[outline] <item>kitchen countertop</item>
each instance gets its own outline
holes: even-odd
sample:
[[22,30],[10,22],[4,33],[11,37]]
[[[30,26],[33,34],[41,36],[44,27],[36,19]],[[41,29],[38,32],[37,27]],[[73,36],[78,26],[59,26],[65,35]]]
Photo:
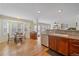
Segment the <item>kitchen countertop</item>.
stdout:
[[48,35],[55,36],[67,38],[74,39],[78,39],[79,41],[79,36],[75,35],[71,35],[63,34],[50,34]]

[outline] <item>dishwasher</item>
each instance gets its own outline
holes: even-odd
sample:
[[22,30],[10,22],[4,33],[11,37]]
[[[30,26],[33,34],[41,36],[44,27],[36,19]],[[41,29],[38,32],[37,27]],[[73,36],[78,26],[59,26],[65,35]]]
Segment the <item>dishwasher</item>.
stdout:
[[43,33],[42,35],[41,33],[41,44],[47,47],[48,47],[48,34],[47,33]]

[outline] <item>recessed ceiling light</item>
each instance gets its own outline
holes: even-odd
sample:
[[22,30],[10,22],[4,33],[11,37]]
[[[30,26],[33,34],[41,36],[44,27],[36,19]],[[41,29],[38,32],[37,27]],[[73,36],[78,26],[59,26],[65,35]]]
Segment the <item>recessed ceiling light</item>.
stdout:
[[59,9],[58,12],[59,13],[63,12],[63,9]]
[[37,11],[37,13],[40,13],[40,11]]

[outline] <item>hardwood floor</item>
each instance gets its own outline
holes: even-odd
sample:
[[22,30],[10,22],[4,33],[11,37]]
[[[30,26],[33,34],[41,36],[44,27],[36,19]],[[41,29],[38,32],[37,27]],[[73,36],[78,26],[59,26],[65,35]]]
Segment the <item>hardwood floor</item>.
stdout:
[[38,40],[26,39],[23,44],[17,43],[19,44],[16,44],[12,41],[11,40],[9,44],[7,43],[8,42],[0,43],[0,56],[59,56],[61,55],[54,52],[43,46],[41,44],[40,40]]

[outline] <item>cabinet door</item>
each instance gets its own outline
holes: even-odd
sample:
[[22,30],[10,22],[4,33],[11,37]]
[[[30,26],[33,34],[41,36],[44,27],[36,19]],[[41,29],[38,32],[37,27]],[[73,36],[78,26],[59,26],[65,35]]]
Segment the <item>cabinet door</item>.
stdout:
[[75,56],[79,56],[79,40],[73,39],[71,39],[70,42],[70,51],[69,49],[70,55]]
[[59,37],[58,36],[57,43],[57,51],[62,54],[64,55],[68,55],[68,39],[67,38]]
[[56,41],[54,36],[50,36],[48,37],[49,39],[49,48],[53,49],[51,50],[56,50]]

